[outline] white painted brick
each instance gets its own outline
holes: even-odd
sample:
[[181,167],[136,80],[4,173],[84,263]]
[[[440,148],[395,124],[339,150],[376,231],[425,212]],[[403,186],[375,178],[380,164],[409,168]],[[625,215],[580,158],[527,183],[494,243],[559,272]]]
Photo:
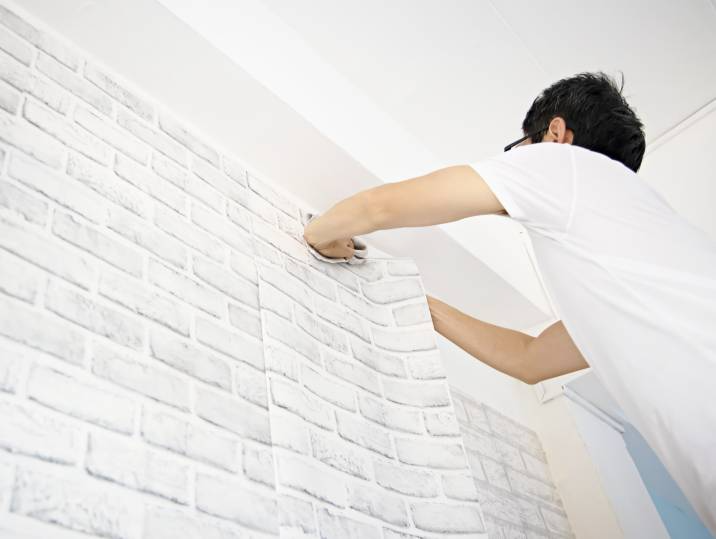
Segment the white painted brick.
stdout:
[[231,178],[245,187],[248,186],[246,170],[240,163],[226,156],[222,156],[223,171]]
[[29,303],[33,303],[42,279],[42,273],[36,268],[19,258],[5,251],[0,250],[0,291]]
[[[276,215],[277,211],[271,204],[252,191],[248,190],[248,195],[242,206],[246,210],[252,215],[258,217],[267,223],[274,225],[278,224]],[[238,207],[233,208],[234,213],[238,213],[242,210]]]
[[510,490],[510,484],[508,481],[504,466],[498,462],[486,457],[482,457],[481,460],[482,465],[487,481],[493,485],[506,490]]
[[387,273],[396,276],[402,276],[419,275],[419,270],[415,262],[409,259],[396,259],[387,261]]
[[75,124],[68,123],[65,118],[32,100],[27,99],[24,106],[23,116],[31,123],[71,148],[102,164],[106,165],[110,163],[111,152],[107,145]]
[[175,212],[163,206],[155,206],[155,223],[158,227],[187,245],[217,261],[223,262],[225,255],[225,250],[223,245],[213,236],[207,233],[194,224],[185,220]]
[[370,282],[382,279],[384,276],[383,264],[381,260],[369,260],[364,263],[356,265],[346,265],[346,269],[360,277],[364,280]]
[[410,504],[411,513],[416,527],[423,530],[441,533],[460,533],[483,532],[484,528],[480,513],[477,505],[457,505],[429,502],[418,502]]
[[78,460],[80,447],[83,440],[82,433],[79,427],[35,407],[6,401],[0,401],[0,413],[2,417],[0,424],[0,447],[14,453],[19,453],[61,464],[75,464]]
[[135,404],[125,397],[117,395],[92,381],[86,380],[81,380],[53,369],[37,366],[31,370],[27,385],[27,395],[31,399],[75,417],[123,433],[132,433],[134,425]]
[[273,453],[269,446],[248,445],[244,445],[243,454],[243,460],[244,472],[247,477],[252,480],[266,485],[271,487],[275,487],[274,467]]
[[268,398],[265,372],[245,364],[237,363],[234,367],[234,374],[236,393],[243,398],[264,408],[268,408]]
[[184,191],[188,191],[188,186],[190,182],[190,175],[187,169],[179,165],[174,161],[154,151],[151,160],[151,168],[156,174],[165,179]]
[[468,473],[462,473],[460,474],[446,474],[442,475],[442,488],[445,495],[449,498],[467,501],[477,501],[478,497],[473,476]]
[[382,455],[393,458],[394,454],[389,434],[383,429],[372,424],[356,415],[336,411],[338,432],[341,437],[367,449],[374,451]]
[[271,410],[271,442],[273,446],[283,448],[306,455],[309,455],[311,451],[310,446],[308,423],[301,418],[289,413],[285,413],[279,410]]
[[117,154],[114,166],[114,171],[118,176],[164,205],[183,215],[187,215],[187,198],[183,191],[182,191],[171,183],[163,179],[145,167],[140,166],[130,159],[120,154]]
[[19,108],[22,101],[22,97],[20,93],[16,91],[7,84],[3,82],[0,82],[0,109],[2,109],[13,115],[15,115]]
[[256,530],[277,534],[278,530],[277,506],[275,496],[269,496],[261,492],[249,488],[243,483],[212,476],[202,473],[198,473],[196,479],[196,505],[199,510],[240,524]]
[[[521,526],[525,515],[520,506],[516,501],[516,497],[503,490],[490,486],[485,483],[480,482],[477,486],[477,494],[480,505],[485,515],[499,518],[504,521],[512,523]],[[539,512],[534,515],[539,518]]]
[[310,502],[288,495],[279,495],[278,499],[279,511],[279,523],[281,527],[281,534],[291,535],[291,533],[298,534],[315,534],[316,530],[316,525],[313,507]]
[[93,255],[136,277],[141,277],[143,270],[143,257],[141,253],[119,242],[94,228],[83,223],[78,219],[70,214],[60,211],[54,213],[52,230],[54,234]]
[[142,437],[150,443],[196,460],[211,464],[230,471],[236,472],[238,468],[238,442],[232,438],[218,434],[214,430],[202,427],[155,407],[143,406],[141,429]]
[[212,315],[220,318],[227,308],[224,297],[216,291],[151,258],[148,265],[148,276],[149,282],[168,292],[177,298]]
[[53,355],[70,363],[81,365],[83,361],[85,345],[85,339],[82,333],[56,317],[9,300],[0,295],[0,334],[20,343]]
[[326,371],[350,383],[377,395],[380,395],[380,389],[378,375],[357,362],[343,359],[337,354],[324,350],[324,358]]
[[350,339],[350,344],[353,355],[357,360],[377,371],[390,376],[406,377],[406,372],[403,357],[398,355],[388,353],[373,346],[355,339]]
[[504,438],[536,458],[546,462],[546,459],[539,440],[537,436],[533,431],[498,412],[486,406],[486,414],[492,431],[498,433]]
[[111,170],[96,163],[78,154],[70,153],[68,160],[67,173],[90,189],[101,195],[108,200],[125,208],[140,217],[146,218],[150,217],[151,203],[147,196],[134,186],[119,180]]
[[43,131],[15,116],[10,116],[4,113],[0,113],[0,140],[20,150],[30,156],[55,169],[59,169],[63,163],[66,150],[64,146]]
[[362,479],[371,479],[371,470],[369,461],[363,452],[341,440],[333,435],[328,435],[318,431],[314,430],[310,432],[312,452],[314,458],[338,470]]
[[285,382],[276,378],[272,378],[270,382],[272,403],[293,413],[301,417],[305,420],[318,426],[327,429],[332,430],[334,425],[334,418],[331,407],[323,401],[305,392],[300,388],[288,382]]
[[250,233],[252,229],[252,214],[246,208],[235,203],[228,199],[227,204],[227,216],[232,222]]
[[437,480],[434,474],[428,471],[417,470],[413,468],[397,465],[395,463],[381,460],[374,460],[374,470],[377,483],[382,486],[393,491],[411,496],[428,498],[435,497],[439,494]]
[[406,359],[407,366],[411,377],[424,380],[435,379],[444,379],[447,375],[440,354],[438,350],[424,354],[411,354]]
[[316,510],[321,539],[380,539],[381,536],[379,527],[336,514],[324,508],[320,508]]
[[27,66],[31,64],[34,53],[33,47],[13,33],[9,31],[4,27],[0,27],[0,48],[12,56],[19,61]]
[[136,319],[120,311],[107,306],[58,283],[53,279],[48,282],[45,298],[45,303],[48,310],[93,332],[106,337],[121,345],[136,349],[141,349],[143,345],[143,324]]
[[282,265],[283,256],[281,252],[277,249],[268,244],[263,241],[259,240],[254,237],[254,247],[257,257],[263,261],[268,262],[274,265]]
[[8,163],[8,173],[10,177],[14,178],[58,203],[66,208],[81,214],[93,222],[103,222],[106,212],[102,204],[103,200],[94,192],[82,185],[68,181],[64,177],[32,160],[14,154]]
[[99,288],[100,294],[141,315],[157,322],[187,337],[189,333],[189,322],[190,318],[187,308],[183,307],[179,303],[160,294],[152,288],[144,283],[124,276],[116,272],[104,271],[100,277]]
[[26,372],[31,364],[35,356],[40,355],[33,350],[24,348],[0,341],[0,391],[11,393],[15,393],[18,389],[20,382],[26,378]]
[[145,360],[139,361],[138,356],[124,351],[119,351],[95,341],[92,352],[92,372],[99,377],[106,379],[120,386],[124,387],[175,407],[181,410],[189,410],[189,384],[186,380],[175,375],[165,368],[160,369]]
[[242,361],[258,369],[263,370],[264,366],[263,346],[261,342],[238,331],[231,330],[221,326],[202,318],[196,319],[196,334],[197,340],[203,344],[228,356],[238,361]]
[[229,321],[231,325],[253,336],[258,339],[262,338],[261,320],[258,311],[244,307],[240,305],[229,303],[228,310]]
[[515,470],[507,469],[507,476],[513,491],[535,497],[557,505],[562,505],[556,489],[552,486],[535,479]]
[[189,499],[189,467],[166,458],[156,451],[149,450],[135,442],[131,442],[112,436],[90,432],[85,467],[91,475],[124,485],[130,488],[156,495],[181,504],[187,504]]
[[127,156],[142,164],[148,164],[150,153],[146,146],[135,138],[127,134],[126,132],[93,111],[83,106],[78,106],[74,112],[74,121],[91,133]]
[[256,236],[287,255],[301,261],[305,261],[309,255],[306,247],[296,239],[283,232],[271,224],[267,223],[260,219],[252,219],[253,231]]
[[367,342],[370,342],[370,334],[366,322],[346,308],[334,302],[325,299],[319,296],[314,297],[316,309],[316,314],[325,320],[357,336]]
[[84,70],[84,76],[92,83],[123,105],[127,107],[146,120],[151,120],[154,116],[154,107],[140,96],[114,77],[99,67],[91,63],[86,63]]
[[242,539],[246,537],[244,528],[230,523],[221,522],[211,518],[202,518],[193,513],[176,511],[172,508],[153,506],[148,506],[145,511],[143,539],[164,539],[168,538],[177,539]]
[[[522,459],[524,463],[524,467],[520,466],[520,462],[517,456],[513,453],[514,448],[502,442],[500,447],[509,447],[511,459],[508,463],[514,468],[519,470],[524,469],[529,473],[544,482],[548,483],[552,483],[551,475],[547,464],[527,453],[522,453]],[[497,439],[495,443],[499,443]]]
[[374,342],[378,346],[388,350],[402,352],[409,352],[425,350],[430,350],[436,348],[436,339],[434,330],[416,330],[412,331],[391,329],[374,327],[372,330]]
[[248,195],[246,188],[225,175],[220,169],[200,158],[193,157],[191,160],[191,169],[194,174],[211,187],[229,199],[245,205]]
[[59,113],[64,114],[69,110],[70,104],[70,96],[55,84],[37,76],[34,72],[30,71],[27,67],[20,64],[15,59],[4,53],[0,52],[0,78],[23,93],[26,93],[34,97]]
[[163,113],[159,115],[159,123],[161,130],[195,154],[211,163],[215,166],[220,167],[220,161],[218,153],[190,132],[182,125],[174,119]]
[[187,264],[188,251],[181,243],[164,233],[153,228],[145,221],[120,208],[109,208],[108,227],[115,232],[123,236],[132,242],[150,251],[156,255],[180,268],[185,268]]
[[306,308],[312,310],[313,304],[312,299],[312,295],[306,285],[299,280],[293,277],[288,275],[280,268],[275,267],[269,264],[260,264],[257,268],[259,273],[260,279],[272,285]]
[[38,56],[36,62],[36,66],[38,70],[82,100],[107,116],[111,116],[114,108],[112,100],[95,86],[80,76],[74,71],[66,67],[47,54],[41,52]]
[[428,305],[424,300],[423,302],[410,304],[392,309],[397,326],[405,326],[416,325],[431,322],[431,316]]
[[372,304],[363,298],[349,291],[339,287],[338,290],[338,298],[341,303],[362,317],[376,324],[387,326],[392,323],[392,313],[386,306]]
[[420,433],[424,432],[420,411],[405,409],[397,406],[366,395],[360,395],[359,399],[360,405],[360,410],[363,416],[388,428],[413,433]]
[[135,539],[139,536],[143,510],[141,501],[123,490],[103,483],[87,481],[84,476],[71,478],[18,468],[15,483],[11,508],[12,512],[90,534],[119,539]]
[[297,218],[288,215],[282,212],[277,212],[277,222],[279,229],[302,242],[303,240],[304,225],[299,222]]
[[345,333],[334,326],[326,323],[322,321],[314,315],[302,308],[296,307],[294,313],[297,325],[310,335],[327,346],[341,353],[349,353],[348,342]]
[[412,438],[395,438],[396,448],[399,460],[405,463],[439,469],[457,469],[466,468],[467,464],[462,446],[458,443],[444,443]]
[[272,343],[265,343],[265,367],[267,371],[275,372],[295,381],[299,380],[299,370],[301,362],[300,356],[294,351],[282,346],[277,346]]
[[357,483],[349,485],[348,504],[351,508],[394,525],[399,526],[408,526],[408,517],[406,509],[405,502],[402,497],[387,493],[382,489],[370,487]]
[[[549,474],[545,464],[528,454],[524,454],[524,461],[518,449],[502,440],[494,436],[493,440],[496,452],[499,457],[497,460],[515,469],[522,471],[526,470],[524,462],[531,458],[531,464],[535,462],[534,470],[527,468],[529,472],[546,482],[550,482]],[[546,475],[541,475],[546,471]]]
[[222,267],[200,256],[193,256],[193,269],[194,273],[197,277],[215,288],[237,300],[253,308],[258,309],[259,305],[258,290],[258,286],[252,282],[234,276],[233,274]]
[[236,273],[253,283],[258,284],[258,275],[256,265],[254,258],[243,253],[232,250],[230,258],[230,268]]
[[268,413],[263,409],[236,397],[225,396],[203,388],[196,387],[196,412],[198,416],[212,423],[244,437],[266,444],[271,443]]
[[301,378],[304,386],[309,390],[320,397],[340,407],[350,411],[356,411],[356,392],[348,386],[336,382],[326,375],[307,365],[303,365],[301,373]]
[[263,281],[259,287],[260,304],[262,311],[270,311],[279,315],[289,320],[293,319],[292,299],[287,296],[274,287]]
[[254,246],[250,235],[245,231],[236,227],[223,216],[198,204],[192,204],[192,221],[215,237],[223,241],[234,249],[249,255],[254,255]]
[[471,427],[481,429],[489,433],[491,429],[487,417],[484,406],[480,403],[468,398],[464,398],[464,405],[468,419],[468,423]]
[[296,217],[298,216],[298,208],[295,203],[288,199],[289,197],[281,193],[267,182],[261,180],[250,174],[248,176],[248,184],[251,190],[255,192],[288,215]]
[[315,464],[311,461],[300,459],[293,456],[277,455],[277,479],[279,484],[296,490],[318,499],[339,507],[344,507],[346,503],[346,491],[345,482],[341,480],[340,474],[325,466]]
[[321,295],[333,301],[336,301],[336,286],[334,282],[316,270],[289,257],[285,258],[285,267],[287,272],[301,280],[311,289]]
[[347,288],[352,291],[356,292],[360,292],[359,282],[360,282],[356,275],[347,270],[343,264],[336,264],[326,263],[311,256],[307,259],[309,264],[312,268],[316,269]]
[[361,284],[362,291],[367,299],[376,303],[385,304],[423,296],[424,294],[421,283],[419,279],[403,279],[401,280],[383,280],[375,282],[365,282]]
[[166,135],[158,131],[142,120],[131,113],[119,108],[117,115],[117,123],[122,127],[161,153],[182,165],[186,166],[187,160],[187,151],[182,147]]
[[382,380],[386,398],[393,402],[426,408],[428,407],[445,406],[450,404],[447,384],[443,382],[422,381],[418,382],[383,377]]
[[482,456],[478,453],[468,449],[466,451],[468,462],[474,478],[481,481],[488,481],[483,468],[481,460]]
[[294,326],[286,320],[271,312],[264,312],[264,330],[268,336],[277,340],[314,362],[320,363],[320,353],[317,343],[302,331]]
[[566,515],[557,512],[544,507],[540,507],[543,517],[548,529],[551,531],[567,535],[571,535],[571,528]]
[[151,353],[154,357],[176,369],[186,373],[195,378],[224,389],[231,390],[231,372],[228,362],[202,350],[190,343],[167,332],[152,329],[150,336],[150,347]]
[[425,425],[429,434],[436,436],[460,436],[460,427],[457,421],[455,413],[452,411],[448,411],[424,412]]
[[42,225],[46,224],[48,213],[48,204],[33,194],[31,194],[24,190],[9,182],[0,180],[0,206],[10,213],[31,223]]
[[476,452],[494,459],[500,459],[500,455],[495,447],[494,440],[492,436],[484,432],[470,430],[472,431],[465,430],[463,433],[463,439],[466,449]]
[[[0,506],[5,512],[9,505],[14,482],[15,468],[13,464],[0,462]],[[9,536],[10,530],[8,530],[4,524],[0,524],[0,532],[5,536]],[[2,520],[7,521],[7,516]]]
[[396,531],[389,528],[384,528],[384,539],[423,539],[421,536],[399,532]]

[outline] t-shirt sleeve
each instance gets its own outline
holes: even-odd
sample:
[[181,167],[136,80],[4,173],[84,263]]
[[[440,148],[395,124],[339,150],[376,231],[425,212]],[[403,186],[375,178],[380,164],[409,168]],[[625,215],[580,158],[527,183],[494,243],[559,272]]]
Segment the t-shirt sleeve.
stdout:
[[576,175],[573,148],[568,144],[549,143],[545,142],[516,147],[493,157],[469,164],[484,180],[510,216],[527,227],[547,232],[566,232],[571,222],[576,193]]

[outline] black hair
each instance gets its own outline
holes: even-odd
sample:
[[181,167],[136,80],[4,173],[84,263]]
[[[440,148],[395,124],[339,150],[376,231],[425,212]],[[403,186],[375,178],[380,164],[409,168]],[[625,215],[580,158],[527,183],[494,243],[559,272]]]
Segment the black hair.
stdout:
[[[640,168],[645,149],[645,140],[643,125],[622,94],[624,78],[622,73],[621,87],[617,87],[616,82],[603,72],[585,73],[562,79],[542,91],[532,104],[523,121],[522,128],[525,134],[532,133],[547,127],[553,118],[562,117],[574,134],[573,144],[601,153],[622,163],[635,172]],[[541,142],[544,130],[539,133],[537,142]]]

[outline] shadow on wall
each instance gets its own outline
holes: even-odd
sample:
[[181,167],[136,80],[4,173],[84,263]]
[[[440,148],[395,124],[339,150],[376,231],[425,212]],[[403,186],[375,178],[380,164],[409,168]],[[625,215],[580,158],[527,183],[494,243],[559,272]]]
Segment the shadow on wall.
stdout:
[[0,134],[0,532],[0,536],[156,538],[322,537],[326,538],[485,537],[484,525],[417,268],[410,260],[374,260],[353,268],[315,261],[302,243],[301,211],[291,199],[257,178],[131,86],[7,7],[0,8]]

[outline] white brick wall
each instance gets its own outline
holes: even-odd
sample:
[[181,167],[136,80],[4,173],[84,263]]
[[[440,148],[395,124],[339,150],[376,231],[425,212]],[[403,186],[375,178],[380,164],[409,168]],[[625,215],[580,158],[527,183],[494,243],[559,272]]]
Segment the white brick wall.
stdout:
[[[22,14],[19,8],[0,0],[0,425],[0,537],[217,538],[286,536],[332,538],[485,537],[484,523],[448,389],[417,268],[411,260],[373,260],[358,268],[316,262],[301,244],[301,208],[281,190],[260,179],[134,87]],[[524,489],[540,495],[540,460],[525,462]],[[561,513],[556,508],[543,518],[558,528]]]
[[458,390],[451,389],[453,401],[473,475],[474,484],[477,488],[477,498],[473,498],[474,492],[464,490],[467,485],[461,481],[443,482],[443,488],[457,498],[476,499],[480,502],[490,539],[526,538],[535,539],[562,539],[574,537],[557,491],[554,485],[540,441],[533,431]]

